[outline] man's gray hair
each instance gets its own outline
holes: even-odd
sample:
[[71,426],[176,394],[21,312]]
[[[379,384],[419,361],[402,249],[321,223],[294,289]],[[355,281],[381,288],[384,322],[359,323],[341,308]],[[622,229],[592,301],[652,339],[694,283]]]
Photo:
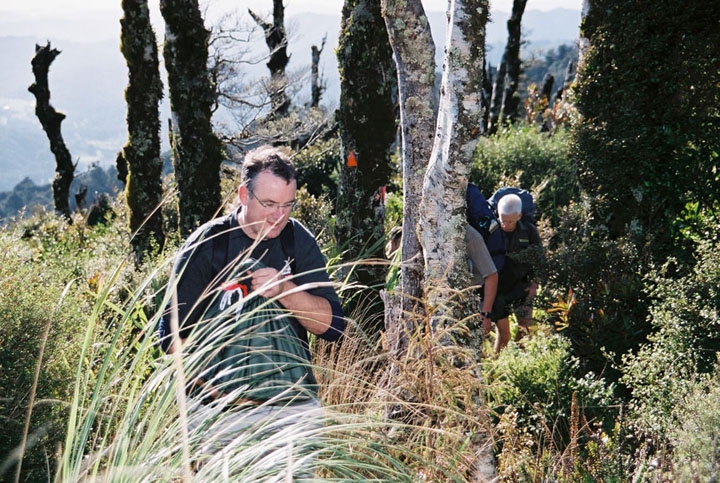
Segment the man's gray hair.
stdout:
[[499,200],[498,205],[498,215],[505,215],[522,214],[522,202],[521,198],[517,195],[512,193],[504,196]]

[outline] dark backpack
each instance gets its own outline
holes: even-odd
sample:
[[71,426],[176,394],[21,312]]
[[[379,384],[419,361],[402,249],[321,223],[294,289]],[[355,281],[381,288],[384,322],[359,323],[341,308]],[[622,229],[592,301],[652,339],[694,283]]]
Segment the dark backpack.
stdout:
[[494,212],[488,201],[480,191],[476,185],[468,183],[466,195],[467,209],[467,222],[482,235],[489,252],[498,271],[502,270],[506,260],[505,242],[496,217]]
[[533,197],[531,193],[524,189],[516,187],[502,187],[495,191],[488,201],[495,216],[497,216],[498,210],[498,204],[501,198],[509,194],[515,194],[520,197],[522,204],[522,222],[529,223],[535,225],[536,223],[536,205]]

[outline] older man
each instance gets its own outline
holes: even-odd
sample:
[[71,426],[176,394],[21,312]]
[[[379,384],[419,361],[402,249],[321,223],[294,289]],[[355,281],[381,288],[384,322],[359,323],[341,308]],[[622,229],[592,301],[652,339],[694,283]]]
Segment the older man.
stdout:
[[[538,284],[534,272],[536,266],[524,259],[537,259],[538,255],[542,258],[542,243],[537,228],[533,224],[522,221],[522,200],[517,194],[507,194],[498,201],[498,214],[501,230],[504,237],[508,267],[507,279],[512,280],[512,286],[510,290],[499,295],[499,303],[495,305],[500,307],[500,313],[497,313],[497,322],[498,336],[495,347],[497,353],[506,346],[510,339],[509,316],[512,310],[516,314],[519,328],[518,336],[522,337],[528,331],[532,321],[532,300],[536,295]],[[527,250],[534,251],[533,256],[523,257],[522,252]]]

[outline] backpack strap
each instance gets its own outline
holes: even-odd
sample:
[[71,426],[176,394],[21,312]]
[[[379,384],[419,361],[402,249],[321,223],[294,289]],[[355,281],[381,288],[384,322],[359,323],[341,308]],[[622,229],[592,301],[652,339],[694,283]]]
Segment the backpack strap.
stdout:
[[[207,237],[212,239],[212,262],[214,270],[219,273],[224,269],[228,262],[229,256],[229,229],[223,224],[217,224],[212,226],[208,232]],[[279,235],[282,251],[289,261],[292,273],[296,274],[295,239],[295,224],[294,220],[290,219]]]
[[292,274],[296,274],[295,240],[295,226],[294,228],[295,220],[290,219],[279,235],[282,251],[289,260]]
[[218,273],[222,272],[228,263],[229,241],[229,230],[222,224],[216,224],[211,227],[207,236],[212,238],[212,268]]

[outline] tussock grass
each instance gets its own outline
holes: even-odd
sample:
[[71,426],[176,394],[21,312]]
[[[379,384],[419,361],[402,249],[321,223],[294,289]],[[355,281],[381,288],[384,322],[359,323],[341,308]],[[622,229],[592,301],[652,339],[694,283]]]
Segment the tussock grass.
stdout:
[[[673,406],[678,425],[661,428],[652,440],[636,441],[638,416],[627,413],[600,375],[576,376],[579,361],[567,341],[541,323],[537,330],[496,357],[476,359],[486,345],[473,334],[472,317],[444,320],[441,327],[432,327],[428,317],[404,313],[404,321],[414,328],[404,354],[392,354],[383,335],[379,340],[362,332],[368,313],[351,313],[348,331],[339,345],[312,338],[313,364],[324,406],[322,414],[306,414],[249,424],[211,453],[205,450],[242,412],[215,410],[201,426],[191,424],[203,391],[192,393],[186,387],[228,339],[221,336],[228,327],[214,326],[203,337],[217,342],[186,354],[177,361],[158,350],[155,332],[160,310],[166,303],[171,257],[160,257],[139,270],[133,266],[125,234],[118,222],[92,230],[78,222],[72,227],[47,215],[0,230],[0,422],[0,478],[33,481],[304,481],[477,481],[478,450],[492,445],[497,460],[498,481],[645,481],[698,474],[713,476],[716,458],[716,381],[709,377]],[[346,276],[355,267],[338,265],[334,256],[329,271],[337,278]],[[337,282],[340,292],[359,292],[346,278]],[[700,314],[713,322],[714,311]]]

